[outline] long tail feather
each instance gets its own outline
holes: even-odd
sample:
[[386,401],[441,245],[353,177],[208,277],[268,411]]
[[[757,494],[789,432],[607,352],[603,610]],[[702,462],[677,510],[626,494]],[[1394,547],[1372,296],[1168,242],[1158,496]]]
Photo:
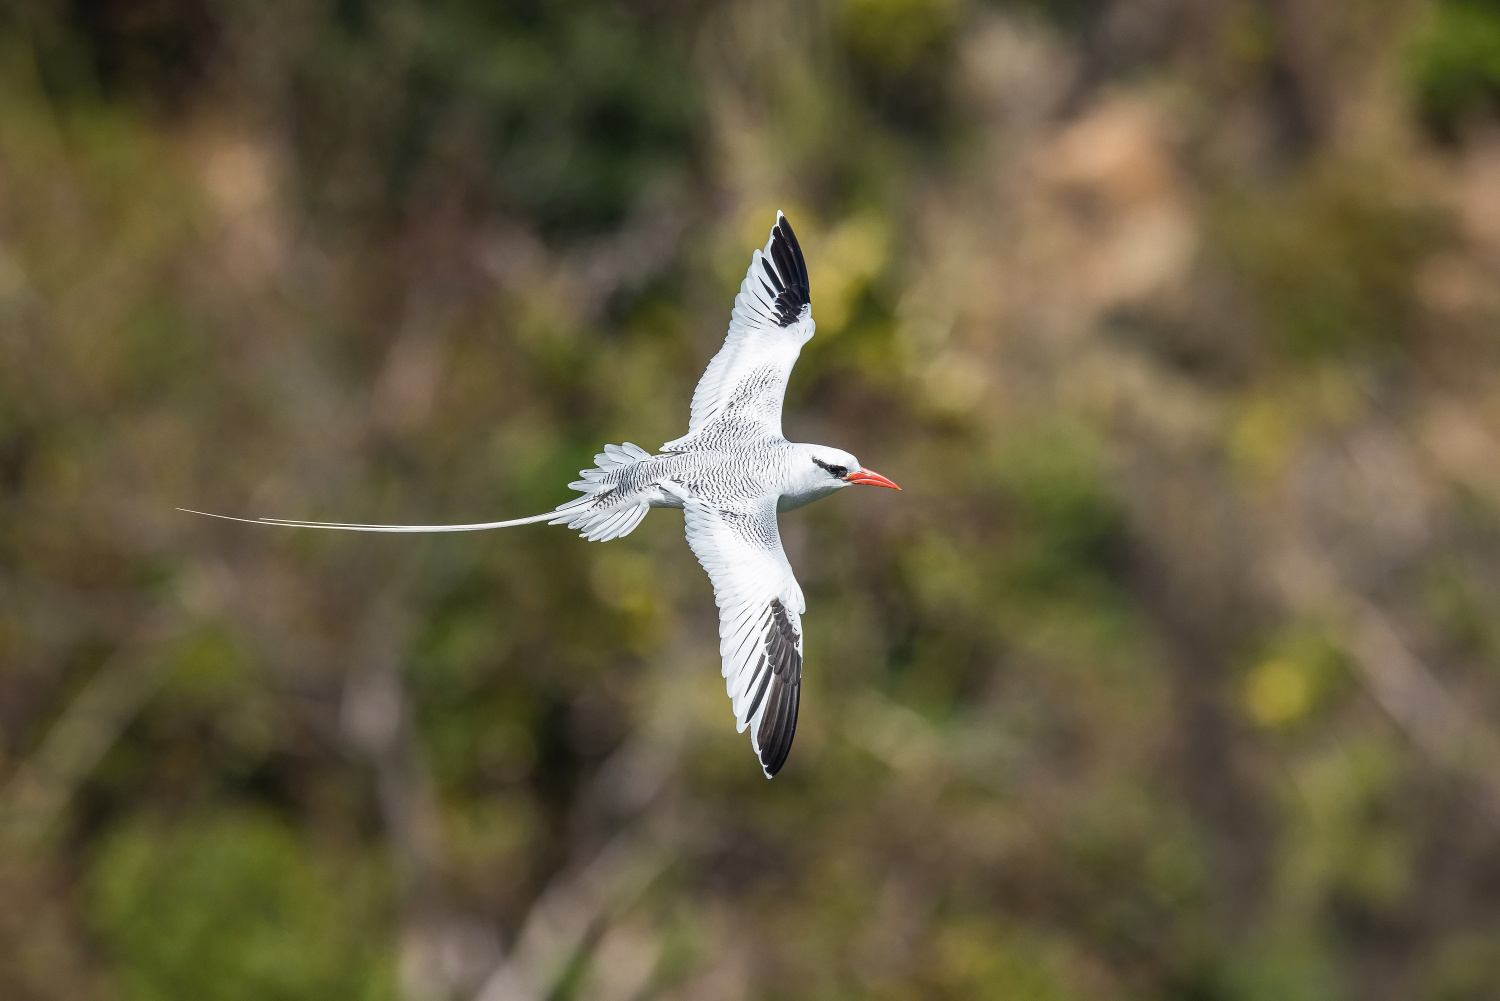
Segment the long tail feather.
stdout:
[[243,523],[284,527],[311,528],[354,531],[396,533],[438,533],[479,531],[537,523],[556,519],[559,513],[555,511],[529,517],[497,522],[453,525],[381,525],[319,522],[269,518],[249,519],[182,508],[177,508],[179,511]]

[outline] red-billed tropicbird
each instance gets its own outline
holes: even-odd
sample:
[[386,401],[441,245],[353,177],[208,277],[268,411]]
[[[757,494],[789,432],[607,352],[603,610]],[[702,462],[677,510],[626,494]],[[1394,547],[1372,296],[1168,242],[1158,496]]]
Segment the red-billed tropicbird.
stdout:
[[755,251],[736,300],[726,340],[707,368],[692,397],[688,432],[652,454],[633,444],[609,445],[570,487],[582,494],[547,513],[507,521],[453,525],[370,525],[261,518],[251,523],[296,527],[376,532],[421,533],[476,531],[537,523],[566,524],[591,542],[615,539],[631,532],[653,506],[684,509],[687,542],[711,579],[720,615],[722,670],[740,732],[750,728],[752,745],[768,778],[775,776],[787,759],[797,722],[802,668],[804,598],[781,544],[776,516],[856,483],[900,489],[888,478],[862,467],[852,454],[830,446],[788,442],[782,432],[781,417],[787,380],[804,344],[814,335],[807,270],[798,240],[780,211],[764,250]]

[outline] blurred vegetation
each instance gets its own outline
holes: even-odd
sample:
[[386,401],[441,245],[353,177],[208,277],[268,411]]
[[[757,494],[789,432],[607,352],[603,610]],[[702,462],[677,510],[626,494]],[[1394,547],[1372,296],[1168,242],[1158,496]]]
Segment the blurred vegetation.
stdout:
[[[1394,2],[831,0],[827,2],[22,0],[0,9],[0,886],[0,991],[6,1000],[911,998],[1484,1001],[1500,993],[1500,49],[1500,8],[1485,0]],[[788,434],[844,446],[906,487],[900,495],[854,492],[782,518],[787,549],[808,597],[806,698],[790,764],[767,784],[723,698],[712,595],[671,511],[602,546],[542,527],[438,538],[278,532],[182,516],[172,508],[359,521],[466,521],[545,511],[604,441],[660,442],[681,434],[693,385],[722,338],[733,293],[779,207],[806,247],[818,326],[788,391]]]
[[142,817],[115,829],[92,862],[95,882],[92,905],[106,952],[115,960],[121,995],[133,998],[185,997],[239,999],[322,997],[374,998],[391,996],[390,954],[379,947],[379,924],[372,921],[382,896],[356,874],[337,876],[309,857],[305,843],[281,821],[251,813],[227,811],[205,823]]
[[1456,129],[1470,119],[1494,112],[1500,99],[1500,5],[1488,0],[1447,0],[1432,6],[1410,44],[1410,73],[1419,107],[1434,128],[1451,139]]

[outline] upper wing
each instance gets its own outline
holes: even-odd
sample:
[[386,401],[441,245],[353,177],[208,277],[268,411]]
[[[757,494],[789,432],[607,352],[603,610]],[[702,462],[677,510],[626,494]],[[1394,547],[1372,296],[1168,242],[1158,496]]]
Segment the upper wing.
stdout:
[[685,501],[686,540],[711,578],[720,615],[722,668],[740,732],[751,727],[752,743],[768,779],[779,771],[789,754],[797,722],[804,645],[799,615],[805,610],[805,601],[780,543],[774,497],[740,508],[720,509],[697,497]]
[[726,432],[749,427],[781,433],[781,413],[787,380],[802,347],[814,334],[807,270],[799,244],[785,216],[779,212],[764,251],[755,252],[737,298],[725,343],[707,368],[693,395],[688,434],[665,444],[663,450],[677,450],[716,423]]

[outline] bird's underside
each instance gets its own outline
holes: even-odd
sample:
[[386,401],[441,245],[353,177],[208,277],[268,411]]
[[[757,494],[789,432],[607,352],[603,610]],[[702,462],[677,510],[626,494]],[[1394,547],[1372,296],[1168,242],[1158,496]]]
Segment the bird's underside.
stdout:
[[780,213],[764,251],[756,251],[736,301],[726,342],[709,365],[693,396],[688,432],[653,454],[633,444],[608,445],[570,487],[581,495],[544,514],[506,521],[455,525],[382,525],[255,519],[254,524],[403,533],[473,531],[535,523],[566,524],[591,541],[605,541],[631,533],[653,506],[683,508],[687,541],[712,582],[720,615],[720,650],[726,684],[740,731],[747,729],[766,776],[773,777],[786,761],[796,729],[803,658],[802,614],[806,604],[778,537],[777,510],[801,505],[851,483],[895,484],[858,466],[853,457],[836,449],[788,443],[781,432],[781,412],[787,379],[803,345],[813,334],[806,266],[792,229]]

